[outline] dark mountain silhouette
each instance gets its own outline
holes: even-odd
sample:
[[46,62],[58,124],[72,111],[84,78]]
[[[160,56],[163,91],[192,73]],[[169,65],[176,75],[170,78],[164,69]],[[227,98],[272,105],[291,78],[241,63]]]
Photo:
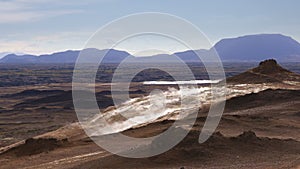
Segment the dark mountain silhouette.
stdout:
[[199,49],[201,50],[190,50],[182,52],[175,53],[175,55],[179,57],[181,59],[185,61],[190,62],[196,61],[199,62],[200,60],[199,61],[199,56],[201,56],[202,57],[207,55],[209,51],[204,49]]
[[229,62],[249,62],[247,61],[257,62],[268,59],[273,58],[281,62],[300,62],[300,43],[299,43],[290,37],[278,34],[260,34],[258,35],[249,35],[236,38],[224,39],[215,44],[214,47],[209,50],[201,50],[180,52],[175,54],[181,58],[186,61],[190,61],[199,60],[198,56],[194,53],[196,53],[202,57],[209,57],[214,50],[217,51],[219,56],[222,61]]
[[[202,57],[210,57],[214,51],[217,51],[222,61],[241,62],[250,62],[248,61],[258,62],[266,59],[273,58],[280,62],[300,62],[300,43],[290,37],[278,34],[261,34],[257,35],[249,35],[236,38],[224,39],[218,42],[214,47],[209,50],[192,50],[181,52],[173,53],[181,59],[186,62],[200,61],[196,53]],[[74,63],[79,55],[80,51],[66,51],[64,52],[60,52],[47,55],[36,56],[32,55],[25,55],[19,56],[14,54],[10,54],[1,59],[0,58],[0,63]],[[107,63],[118,63],[130,55],[126,52],[112,49],[108,50],[86,49],[82,51],[87,56],[86,62],[93,62],[99,53],[108,52],[103,61]],[[170,62],[174,61],[174,55],[160,54],[147,57],[131,57],[128,61],[135,62]]]
[[271,58],[277,59],[275,60],[280,61],[300,61],[300,44],[296,41],[290,37],[278,34],[261,34],[259,35],[251,35],[235,38],[228,39],[224,39],[220,41],[214,46],[216,50],[219,54],[221,59],[224,61],[259,61]]
[[94,63],[96,60],[97,56],[101,55],[107,52],[107,53],[103,59],[104,62],[111,63],[119,63],[129,55],[129,53],[112,49],[108,50],[88,49],[84,49],[83,51],[72,51],[70,50],[62,52],[55,53],[47,55],[42,55],[38,56],[32,55],[23,55],[19,56],[14,54],[10,54],[6,56],[0,60],[0,63],[75,63],[80,53],[81,52],[84,56],[88,56],[85,61],[85,62],[89,62]]
[[3,57],[8,55],[12,53],[6,52],[0,52],[0,59]]
[[19,56],[15,54],[10,54],[8,55],[7,55],[0,60],[0,63],[36,63],[37,61],[37,57],[33,55],[25,55]]

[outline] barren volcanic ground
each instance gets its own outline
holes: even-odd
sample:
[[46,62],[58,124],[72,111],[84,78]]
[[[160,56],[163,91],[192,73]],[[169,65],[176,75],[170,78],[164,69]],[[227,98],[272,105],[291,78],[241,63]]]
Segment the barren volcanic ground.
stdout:
[[[0,112],[1,131],[0,168],[141,168],[232,168],[264,168],[300,168],[300,91],[299,80],[300,75],[289,71],[281,67],[273,59],[261,63],[258,67],[249,70],[241,74],[228,79],[228,95],[224,113],[217,130],[208,141],[202,144],[198,143],[199,134],[207,118],[208,106],[202,106],[198,112],[196,123],[189,126],[179,126],[170,130],[174,132],[191,128],[191,130],[186,138],[174,148],[160,155],[142,159],[130,159],[111,154],[99,147],[88,138],[76,121],[76,116],[73,109],[70,87],[67,83],[19,87],[7,87],[2,90]],[[172,113],[144,126],[123,131],[124,134],[135,137],[147,137],[159,134],[169,128],[173,124]],[[137,82],[131,85],[130,91],[131,98],[141,98],[146,99],[150,91],[156,87],[168,92],[170,85],[147,85]],[[99,107],[109,113],[113,110],[110,95],[110,84],[99,84],[96,88]],[[137,153],[151,150],[151,146],[163,146],[159,137],[151,143],[145,143],[132,151]],[[106,135],[99,135],[98,138],[114,138],[114,133]],[[114,144],[126,145],[128,143],[113,139]],[[185,122],[190,120],[190,115],[179,120]]]

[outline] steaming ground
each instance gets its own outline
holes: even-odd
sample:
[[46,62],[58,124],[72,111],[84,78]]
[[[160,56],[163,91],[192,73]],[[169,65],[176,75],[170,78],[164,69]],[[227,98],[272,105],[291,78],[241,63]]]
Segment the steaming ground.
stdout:
[[[112,104],[110,96],[109,85],[101,85],[96,95],[106,105],[99,105],[103,113],[99,113],[84,122],[84,127],[89,129],[94,138],[108,138],[116,147],[130,145],[131,141],[114,140],[115,132],[121,132],[126,135],[138,138],[142,138],[154,136],[166,130],[177,120],[185,124],[190,121],[191,114],[197,113],[197,118],[194,125],[186,126],[179,125],[171,130],[177,131],[191,129],[191,131],[183,141],[171,150],[158,156],[141,159],[131,159],[119,157],[108,152],[99,147],[88,138],[78,123],[64,124],[60,121],[70,121],[73,110],[69,107],[72,102],[71,91],[61,90],[62,86],[50,87],[46,86],[43,92],[32,87],[22,91],[15,91],[5,96],[7,104],[3,107],[5,115],[1,114],[2,126],[1,130],[7,139],[10,133],[12,137],[24,138],[27,140],[8,146],[3,146],[0,150],[0,168],[119,168],[252,168],[300,168],[300,162],[300,117],[299,113],[300,107],[300,76],[282,68],[273,59],[261,63],[258,67],[245,72],[237,76],[228,79],[228,86],[220,94],[226,94],[227,101],[223,115],[217,130],[209,140],[202,144],[198,144],[198,137],[207,117],[209,106],[212,101],[211,90],[208,85],[201,84],[199,89],[191,88],[185,81],[184,96],[180,99],[181,94],[176,86],[171,84],[155,84],[148,85],[137,83],[132,84],[130,94],[132,98],[116,107],[110,107]],[[151,151],[151,146],[161,146],[160,137],[151,142],[144,142],[131,151],[138,153],[147,151]],[[53,131],[49,127],[53,124],[65,126]],[[36,131],[35,137],[28,139],[28,133],[35,134],[31,131]],[[180,107],[180,101],[185,101],[184,107]],[[27,100],[21,100],[25,96],[30,98]],[[27,112],[20,114],[19,110]],[[106,120],[110,125],[104,125]],[[160,89],[152,93],[153,89]],[[4,124],[8,121],[12,124]],[[39,128],[42,124],[44,128]]]
[[[118,108],[109,108],[100,113],[87,122],[83,123],[85,129],[93,136],[98,136],[120,132],[127,130],[127,129],[139,127],[147,125],[151,123],[160,122],[166,120],[177,120],[182,119],[193,113],[197,113],[199,109],[212,103],[212,101],[217,102],[217,100],[212,100],[212,94],[211,87],[188,88],[190,87],[183,87],[179,90],[174,88],[170,88],[165,92],[150,94],[152,95],[132,99],[118,106]],[[229,85],[225,88],[216,87],[219,92],[224,92],[227,99],[252,93],[257,93],[266,89],[277,88],[277,87],[271,84],[241,84],[239,85]]]
[[[299,126],[300,93],[296,86],[283,90],[277,88],[283,88],[282,84],[244,84],[234,85],[229,84],[226,91],[228,101],[220,124],[217,130],[222,134],[213,136],[208,142],[200,145],[196,140],[207,116],[207,107],[210,97],[210,88],[206,87],[198,89],[187,89],[189,98],[193,98],[200,93],[200,109],[197,120],[190,134],[177,148],[157,157],[140,160],[120,158],[107,152],[96,145],[88,138],[77,123],[70,124],[58,130],[35,137],[38,141],[21,142],[12,148],[6,147],[6,152],[0,156],[2,166],[0,168],[22,167],[37,168],[132,168],[178,168],[183,167],[190,168],[296,168],[299,164],[300,149]],[[111,107],[106,109],[102,115],[95,116],[89,127],[92,127],[104,118],[112,123],[114,128],[108,130],[104,125],[101,130],[97,130],[93,135],[99,137],[107,137],[101,135],[125,130],[123,134],[135,137],[147,137],[157,135],[173,124],[173,120],[183,118],[189,120],[187,115],[179,115],[177,110],[179,101],[177,96],[181,95],[176,88],[169,88],[163,92],[168,111],[160,111],[155,115],[150,116],[143,111],[151,105],[151,100],[163,93],[155,93],[150,96],[142,96],[134,98],[123,104],[117,109]],[[130,118],[131,120],[116,117],[118,111]],[[184,109],[193,110],[199,107],[192,104]],[[128,143],[112,140],[116,144],[125,145]],[[239,136],[245,131],[255,131]],[[183,130],[187,126],[181,126]],[[55,139],[49,141],[49,137]],[[145,118],[148,120],[139,120]],[[33,161],[27,164],[29,160]]]

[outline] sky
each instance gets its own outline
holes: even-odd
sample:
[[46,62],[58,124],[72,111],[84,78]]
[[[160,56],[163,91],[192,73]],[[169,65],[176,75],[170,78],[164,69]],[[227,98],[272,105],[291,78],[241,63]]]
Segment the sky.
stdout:
[[[83,0],[0,0],[0,55],[5,52],[35,54],[41,54],[50,53],[67,50],[76,50],[84,48],[86,42],[96,31],[104,25],[123,16],[141,12],[159,12],[171,14],[185,19],[197,26],[208,38],[213,45],[221,39],[252,34],[269,33],[278,33],[290,36],[300,42],[300,0],[216,0],[212,1],[204,0]],[[147,44],[143,44],[138,40],[131,40],[122,49],[126,50],[132,53],[137,52],[135,48],[140,48]],[[174,47],[174,51],[167,51],[172,52],[183,50],[185,48],[178,47]],[[159,44],[162,49],[170,44],[164,44]],[[159,38],[153,38],[153,42],[160,41]],[[209,46],[203,46],[203,48],[209,48]]]

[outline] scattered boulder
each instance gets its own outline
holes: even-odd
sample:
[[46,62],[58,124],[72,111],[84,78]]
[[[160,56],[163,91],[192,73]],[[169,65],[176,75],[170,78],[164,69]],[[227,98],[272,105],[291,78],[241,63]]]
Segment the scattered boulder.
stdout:
[[64,144],[68,142],[68,140],[66,139],[60,140],[53,138],[30,138],[26,140],[25,143],[13,148],[5,153],[11,153],[17,156],[25,156],[39,154],[44,152],[48,152],[60,147]]
[[236,137],[234,137],[234,139],[244,142],[252,142],[258,140],[260,140],[260,138],[256,136],[258,135],[254,134],[256,133],[252,131],[246,131],[244,132],[240,135]]

